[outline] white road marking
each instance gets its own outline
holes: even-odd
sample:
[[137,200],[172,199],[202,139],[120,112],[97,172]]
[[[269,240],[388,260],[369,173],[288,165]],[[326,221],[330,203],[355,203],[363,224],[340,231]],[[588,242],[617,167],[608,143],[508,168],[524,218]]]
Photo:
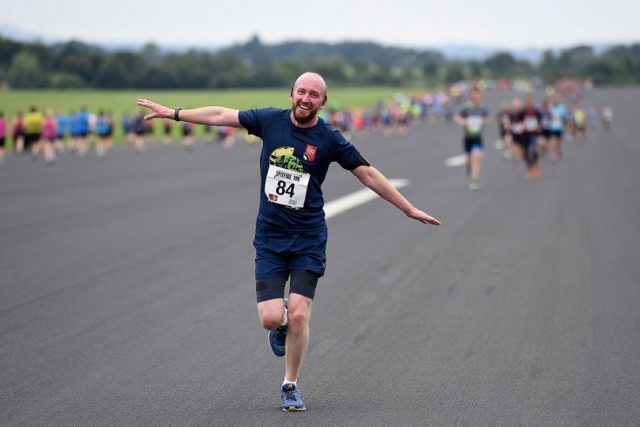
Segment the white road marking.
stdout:
[[[336,216],[358,206],[373,200],[379,197],[377,194],[368,188],[362,189],[334,200],[325,204],[324,209],[326,219]],[[406,179],[393,179],[389,180],[396,189],[398,189],[409,185],[410,181]]]
[[455,167],[462,166],[466,164],[466,155],[462,155],[454,156],[446,159],[444,162],[445,165],[449,167]]

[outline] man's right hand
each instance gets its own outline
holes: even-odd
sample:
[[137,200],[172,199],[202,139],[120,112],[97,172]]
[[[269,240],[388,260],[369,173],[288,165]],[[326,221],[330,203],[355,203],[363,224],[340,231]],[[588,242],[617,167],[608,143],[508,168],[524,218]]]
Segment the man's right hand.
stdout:
[[157,118],[164,118],[173,119],[174,109],[169,108],[146,99],[137,99],[137,105],[147,108],[151,109],[153,111],[151,114],[145,115],[144,120],[151,120]]

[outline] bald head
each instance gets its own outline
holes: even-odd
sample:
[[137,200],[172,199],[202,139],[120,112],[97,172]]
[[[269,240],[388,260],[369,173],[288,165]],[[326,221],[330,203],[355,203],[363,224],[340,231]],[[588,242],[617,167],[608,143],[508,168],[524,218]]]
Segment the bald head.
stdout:
[[298,77],[294,83],[292,90],[293,92],[299,85],[303,85],[306,87],[313,87],[324,97],[326,97],[327,91],[327,87],[325,81],[321,75],[313,72],[305,72]]
[[310,72],[306,72],[299,76],[295,82],[291,90],[292,114],[292,120],[295,125],[301,127],[307,127],[314,126],[317,121],[317,114],[325,105],[327,98],[326,94],[327,92],[325,80],[319,74]]

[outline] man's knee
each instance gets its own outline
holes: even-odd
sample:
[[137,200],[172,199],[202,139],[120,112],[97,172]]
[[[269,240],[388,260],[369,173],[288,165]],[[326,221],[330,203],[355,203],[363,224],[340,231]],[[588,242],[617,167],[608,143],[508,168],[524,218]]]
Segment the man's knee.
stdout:
[[288,315],[289,333],[295,334],[304,332],[303,331],[308,327],[311,308],[311,299],[300,295],[290,294]]
[[274,329],[283,323],[285,313],[284,312],[284,304],[282,299],[275,300],[271,300],[262,302],[258,304],[258,313],[260,322],[265,329],[270,330]]
[[294,335],[298,335],[303,334],[307,330],[309,322],[309,314],[299,310],[297,311],[291,312],[291,310],[288,314],[288,324],[289,326],[288,333]]
[[268,330],[272,330],[282,324],[282,318],[278,318],[277,316],[270,315],[266,315],[264,316],[260,316],[260,322],[264,329]]

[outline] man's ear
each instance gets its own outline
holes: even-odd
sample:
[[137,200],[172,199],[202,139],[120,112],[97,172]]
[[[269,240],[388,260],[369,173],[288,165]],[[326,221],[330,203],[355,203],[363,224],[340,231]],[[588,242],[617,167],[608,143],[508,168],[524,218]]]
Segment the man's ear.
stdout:
[[326,103],[328,99],[327,95],[324,95],[323,101],[322,103],[323,107]]
[[293,86],[290,91],[290,98],[294,97],[293,96]]

